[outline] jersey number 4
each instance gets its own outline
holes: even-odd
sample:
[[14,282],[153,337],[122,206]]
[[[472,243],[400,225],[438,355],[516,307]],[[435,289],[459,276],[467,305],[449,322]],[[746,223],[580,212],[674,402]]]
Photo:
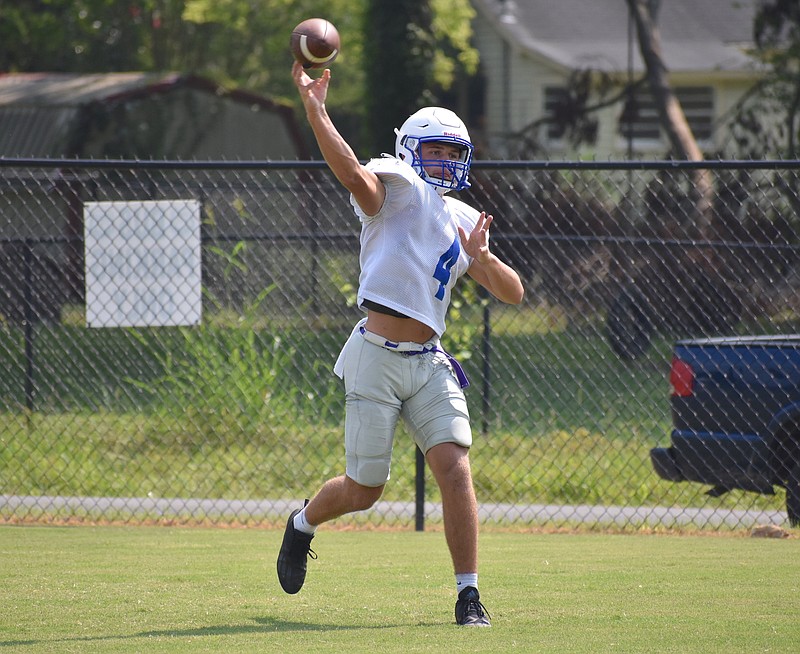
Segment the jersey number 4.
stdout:
[[440,256],[432,277],[440,283],[435,296],[440,301],[444,299],[446,285],[449,283],[451,276],[451,270],[457,261],[460,253],[460,245],[459,238],[457,235],[450,247]]

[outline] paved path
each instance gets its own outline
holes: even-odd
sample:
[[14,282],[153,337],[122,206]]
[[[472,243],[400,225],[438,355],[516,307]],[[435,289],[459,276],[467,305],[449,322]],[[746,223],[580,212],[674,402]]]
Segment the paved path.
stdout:
[[[0,495],[0,514],[22,516],[41,512],[74,515],[88,515],[107,519],[154,518],[168,517],[219,520],[274,520],[280,522],[295,508],[300,506],[299,500],[247,500],[156,498],[149,497],[133,498],[55,496]],[[688,527],[704,529],[729,528],[750,528],[756,525],[786,525],[787,513],[778,511],[737,510],[706,508],[629,507],[582,505],[485,504],[480,505],[480,518],[483,523],[543,524],[548,523],[568,524],[575,523],[605,526]],[[370,510],[384,516],[414,522],[415,506],[413,502],[379,502]],[[425,520],[440,521],[443,513],[440,504],[425,502]]]

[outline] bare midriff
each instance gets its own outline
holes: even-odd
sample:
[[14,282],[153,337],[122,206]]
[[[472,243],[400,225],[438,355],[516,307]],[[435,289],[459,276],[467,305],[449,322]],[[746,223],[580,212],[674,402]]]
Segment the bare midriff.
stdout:
[[409,341],[419,343],[424,343],[434,337],[435,333],[430,327],[412,318],[401,318],[384,314],[370,310],[367,315],[366,329],[387,339],[396,342],[402,342]]

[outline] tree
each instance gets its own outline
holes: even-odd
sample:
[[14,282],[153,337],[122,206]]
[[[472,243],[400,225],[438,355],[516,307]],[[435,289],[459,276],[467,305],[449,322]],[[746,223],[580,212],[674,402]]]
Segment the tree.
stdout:
[[[342,51],[332,68],[334,86],[329,103],[348,138],[356,144],[363,133],[364,115],[382,122],[370,125],[369,133],[381,134],[370,146],[384,145],[399,117],[436,98],[437,91],[449,88],[457,76],[476,72],[477,52],[470,46],[472,9],[469,0],[399,0],[376,2],[369,0],[21,0],[0,3],[0,70],[11,72],[66,72],[173,71],[207,76],[225,86],[243,87],[297,105],[297,96],[289,72],[291,61],[288,44],[292,27],[308,16],[324,16],[336,25],[342,38]],[[367,66],[363,65],[364,29],[369,24],[371,42]]]
[[699,161],[704,158],[693,135],[679,102],[670,85],[667,70],[661,52],[660,33],[657,24],[657,16],[660,0],[626,0],[635,23],[640,51],[645,65],[650,88],[653,95],[662,125],[676,158]]
[[393,150],[392,129],[399,127],[410,114],[423,106],[439,103],[439,92],[450,88],[459,72],[474,73],[477,68],[477,52],[470,46],[471,22],[474,12],[468,0],[396,0],[389,2],[382,0],[367,0],[364,22],[364,66],[369,89],[365,96],[365,143],[371,152]]
[[113,0],[19,0],[0,3],[0,72],[93,72],[99,69],[115,71],[137,69],[138,53],[144,37],[144,24],[135,2],[120,3]]
[[[336,25],[342,39],[342,51],[332,67],[337,91],[330,94],[333,107],[346,107],[353,111],[358,107],[363,87],[363,75],[361,63],[361,28],[364,0],[205,0],[159,0],[163,2],[178,2],[184,5],[177,24],[172,25],[162,38],[167,39],[166,52],[159,63],[172,69],[201,74],[226,84],[239,86],[296,103],[296,93],[289,73],[292,60],[288,45],[292,28],[308,16],[323,16]],[[187,34],[183,41],[171,39],[171,34]]]
[[383,0],[368,0],[364,26],[364,63],[367,79],[375,82],[370,85],[370,92],[365,95],[365,141],[370,151],[395,151],[389,147],[393,128],[398,127],[416,109],[424,104],[429,104],[426,92],[431,82],[430,63],[433,58],[434,45],[431,31],[432,15],[430,2],[417,0],[398,0],[388,3]]
[[343,37],[343,51],[335,70],[340,79],[340,92],[335,95],[334,102],[354,106],[361,93],[360,36],[364,0],[125,0],[20,0],[0,3],[0,70],[10,72],[109,72],[132,71],[179,72],[207,76],[224,85],[241,86],[253,91],[294,100],[296,96],[289,72],[291,57],[288,46],[291,29],[304,18],[313,15],[326,16],[337,25]]
[[[754,24],[754,48],[751,54],[765,66],[766,75],[737,106],[730,123],[737,150],[752,158],[772,157],[794,159],[800,155],[800,5],[794,0],[763,0],[756,13]],[[788,207],[783,213],[788,216],[800,216],[800,197],[795,176],[775,173],[774,184],[786,200]]]
[[731,121],[731,128],[734,133],[737,148],[753,158],[768,156],[774,157],[795,158],[800,154],[800,5],[794,0],[763,0],[756,13],[753,30],[755,46],[751,54],[765,66],[766,74],[762,81],[740,102]]
[[[661,124],[667,135],[674,156],[679,159],[694,161],[702,161],[704,157],[689,126],[680,104],[669,83],[668,73],[661,54],[660,35],[657,24],[657,14],[661,0],[626,0],[635,23],[640,51],[645,64],[647,78],[659,115]],[[713,192],[709,170],[699,169],[693,172],[693,187],[695,212],[694,221],[699,233],[706,233],[710,225],[712,214]]]
[[636,37],[646,70],[645,76],[622,85],[608,74],[590,67],[572,71],[562,98],[558,102],[556,110],[524,127],[519,133],[512,135],[513,140],[521,140],[535,149],[540,147],[536,139],[538,128],[544,124],[554,124],[558,126],[566,138],[575,146],[592,141],[597,127],[594,115],[600,110],[630,98],[637,89],[645,84],[649,86],[654,97],[662,126],[667,136],[673,155],[678,159],[703,160],[703,155],[692,133],[678,100],[671,87],[666,66],[661,53],[661,43],[657,20],[661,0],[626,0],[630,14],[636,26]]
[[[542,123],[556,123],[575,146],[592,139],[597,124],[593,116],[598,110],[631,97],[636,89],[646,82],[651,90],[661,123],[670,144],[672,157],[679,159],[701,162],[704,158],[670,83],[667,69],[661,53],[661,41],[657,21],[660,0],[626,0],[632,18],[635,24],[638,44],[646,70],[644,78],[623,85],[615,84],[608,75],[591,69],[573,71],[567,88],[553,117],[548,117],[534,121],[514,136],[517,141],[538,147],[535,134]],[[693,174],[692,203],[694,207],[693,223],[699,234],[707,234],[712,218],[713,190],[709,170],[697,169]]]

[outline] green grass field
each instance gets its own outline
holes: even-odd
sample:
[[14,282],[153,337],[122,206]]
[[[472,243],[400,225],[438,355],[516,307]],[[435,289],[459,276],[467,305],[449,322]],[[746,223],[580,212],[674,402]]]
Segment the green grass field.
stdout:
[[513,533],[492,530],[482,536],[481,592],[494,621],[492,630],[469,630],[453,625],[454,588],[442,532],[323,530],[313,543],[320,559],[311,562],[306,587],[295,597],[281,592],[274,570],[281,530],[141,527],[97,527],[7,526],[0,528],[0,652],[494,652],[657,652],[706,653],[800,652],[800,542],[796,538],[777,540],[705,535],[683,536]]

